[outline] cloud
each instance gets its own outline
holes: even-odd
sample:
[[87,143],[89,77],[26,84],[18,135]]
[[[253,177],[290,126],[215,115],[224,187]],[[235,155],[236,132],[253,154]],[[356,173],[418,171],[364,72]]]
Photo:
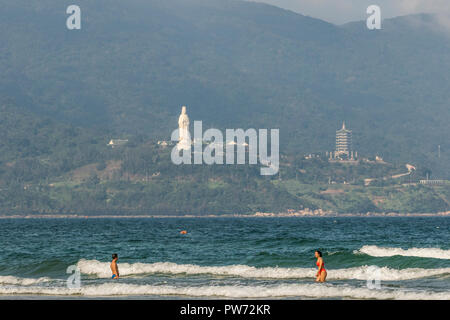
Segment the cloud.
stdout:
[[416,13],[423,13],[421,12],[430,13],[450,13],[450,1],[446,0],[397,0],[398,6],[405,14]]
[[399,6],[402,11],[406,14],[417,13],[432,13],[436,14],[436,19],[440,26],[445,28],[450,31],[450,0],[399,0]]

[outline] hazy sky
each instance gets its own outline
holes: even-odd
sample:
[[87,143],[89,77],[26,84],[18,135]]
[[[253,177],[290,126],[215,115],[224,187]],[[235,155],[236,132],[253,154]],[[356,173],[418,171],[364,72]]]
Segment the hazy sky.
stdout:
[[429,13],[442,13],[450,16],[450,0],[256,0],[259,2],[263,2],[294,11],[310,16],[328,21],[337,24],[345,23],[350,21],[365,20],[367,17],[366,10],[369,5],[378,5],[381,9],[382,19],[394,17],[395,16],[426,12]]

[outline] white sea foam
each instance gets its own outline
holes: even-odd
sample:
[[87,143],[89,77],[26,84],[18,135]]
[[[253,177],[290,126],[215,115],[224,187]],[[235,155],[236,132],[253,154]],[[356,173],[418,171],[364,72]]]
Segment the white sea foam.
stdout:
[[[118,264],[120,273],[123,276],[160,273],[167,274],[181,274],[192,275],[207,274],[223,276],[231,276],[248,278],[289,279],[314,278],[317,271],[317,268],[292,268],[270,267],[258,268],[245,265],[215,266],[202,266],[190,264],[179,264],[168,262],[159,262],[155,263],[133,263],[135,264],[121,263]],[[380,280],[389,281],[405,280],[430,277],[450,274],[450,268],[426,269],[419,268],[397,269],[393,269],[386,267],[378,268],[377,276]],[[374,266],[363,266],[343,269],[327,269],[328,274],[327,279],[333,280],[340,280],[351,279],[364,280],[371,279],[374,268]],[[83,274],[93,275],[103,278],[110,277],[111,274],[108,263],[95,260],[86,260],[82,259],[77,264]]]
[[51,279],[46,277],[36,278],[38,279],[32,278],[21,278],[13,276],[0,276],[0,284],[21,285],[25,286],[30,285],[46,282],[50,281]]
[[0,286],[0,294],[22,294],[51,295],[55,296],[60,295],[103,296],[118,296],[122,295],[131,296],[140,296],[144,295],[165,296],[210,297],[239,298],[258,298],[295,297],[318,298],[331,298],[336,297],[360,299],[409,299],[416,300],[429,299],[450,300],[450,292],[413,291],[385,289],[373,290],[364,287],[340,286],[328,284],[279,284],[275,285],[235,286],[228,285],[224,286],[201,286],[181,287],[164,285],[160,286],[117,283],[107,283],[103,284],[83,286],[78,289],[70,289],[63,287],[32,287]]
[[387,257],[399,255],[404,256],[418,257],[427,258],[446,259],[450,259],[450,250],[446,250],[438,248],[413,248],[407,249],[388,247],[380,247],[373,245],[365,245],[358,251],[355,253],[363,253],[371,256],[380,257]]

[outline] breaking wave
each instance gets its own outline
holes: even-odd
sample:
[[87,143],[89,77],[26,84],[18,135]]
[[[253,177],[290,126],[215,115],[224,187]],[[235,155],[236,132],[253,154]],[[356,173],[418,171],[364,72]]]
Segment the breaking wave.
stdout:
[[417,257],[427,258],[446,259],[450,259],[450,250],[446,250],[438,248],[412,248],[408,249],[385,247],[380,247],[373,245],[365,245],[358,251],[355,253],[363,253],[371,256],[378,257],[402,256]]
[[70,289],[63,287],[34,287],[0,286],[0,294],[18,294],[51,295],[55,296],[62,295],[100,296],[118,296],[122,295],[131,296],[141,296],[145,295],[164,296],[214,297],[233,298],[268,298],[297,297],[320,298],[332,298],[337,297],[359,299],[397,299],[401,300],[408,299],[416,300],[429,299],[450,300],[450,292],[413,291],[385,289],[373,290],[363,287],[339,286],[328,284],[290,284],[243,286],[233,285],[219,286],[204,286],[182,287],[163,285],[159,286],[151,285],[122,284],[118,283],[107,283],[105,284],[83,286],[77,289]]
[[[168,262],[157,262],[155,263],[119,263],[119,269],[121,276],[129,276],[133,275],[158,273],[167,274],[180,274],[193,275],[206,274],[222,276],[231,276],[249,278],[290,279],[313,278],[317,271],[315,268],[296,268],[264,267],[258,268],[245,265],[215,266],[202,266],[191,264],[179,264]],[[450,274],[450,268],[426,269],[419,268],[397,269],[393,269],[386,267],[379,268],[375,266],[363,266],[343,269],[327,269],[328,274],[327,279],[334,280],[342,280],[349,279],[364,280],[371,279],[375,276],[380,280],[389,281],[393,281],[415,279]],[[82,259],[77,264],[83,274],[93,275],[102,278],[110,277],[111,273],[109,267],[109,263]]]
[[31,278],[20,278],[13,276],[0,276],[0,284],[19,285],[25,286],[30,285],[47,282],[51,280],[51,279],[46,277],[42,277],[37,279]]

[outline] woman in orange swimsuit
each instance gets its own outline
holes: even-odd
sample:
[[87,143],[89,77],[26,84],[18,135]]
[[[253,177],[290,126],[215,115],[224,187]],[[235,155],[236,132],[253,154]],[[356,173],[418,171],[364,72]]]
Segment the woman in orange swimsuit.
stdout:
[[318,272],[316,274],[316,282],[325,282],[327,276],[327,272],[324,267],[324,264],[321,251],[317,250],[315,252],[315,256],[317,259],[317,260],[316,264],[318,268]]

